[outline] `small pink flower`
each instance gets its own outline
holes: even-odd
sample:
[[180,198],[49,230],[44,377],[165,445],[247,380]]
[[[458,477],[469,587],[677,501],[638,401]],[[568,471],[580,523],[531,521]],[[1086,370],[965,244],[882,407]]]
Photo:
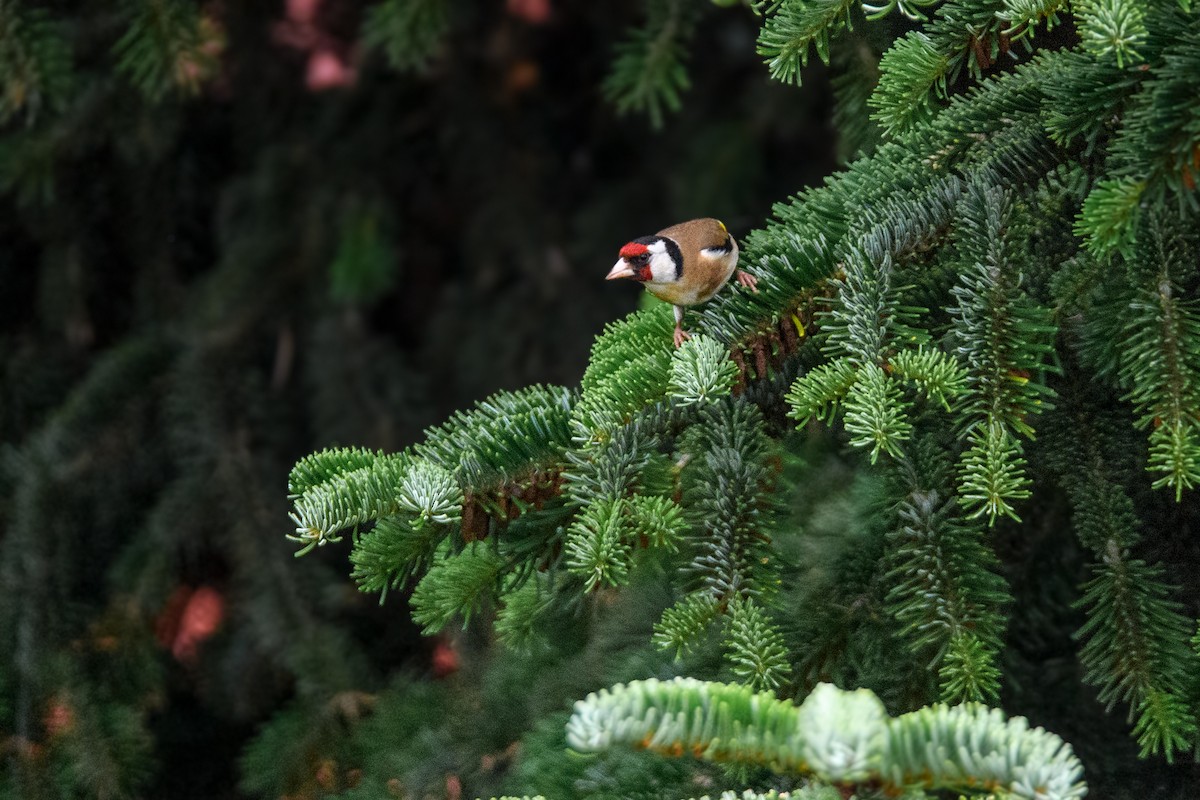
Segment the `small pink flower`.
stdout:
[[331,49],[327,48],[319,48],[310,55],[307,66],[306,83],[308,89],[315,92],[338,88],[348,87],[355,84],[357,77],[356,69],[348,64]]
[[188,599],[180,617],[178,628],[171,647],[172,653],[177,660],[186,663],[194,661],[200,644],[212,636],[219,628],[224,618],[224,600],[221,594],[211,587],[200,586]]

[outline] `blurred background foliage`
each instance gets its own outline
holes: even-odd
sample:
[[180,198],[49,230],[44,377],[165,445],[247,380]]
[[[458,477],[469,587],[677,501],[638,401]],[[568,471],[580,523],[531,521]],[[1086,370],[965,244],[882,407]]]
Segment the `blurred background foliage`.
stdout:
[[[301,454],[345,443],[397,451],[455,410],[496,390],[541,382],[577,384],[594,335],[637,303],[635,288],[601,281],[621,243],[695,215],[721,216],[736,234],[766,217],[772,202],[818,180],[835,166],[831,89],[819,64],[802,91],[770,81],[753,48],[759,23],[748,8],[693,3],[485,2],[294,0],[260,3],[118,0],[85,3],[0,0],[0,540],[0,753],[0,797],[309,797],[353,788],[357,796],[473,796],[494,791],[515,770],[562,797],[590,784],[602,796],[647,760],[637,755],[553,768],[519,760],[522,735],[558,754],[568,702],[611,679],[644,673],[649,626],[669,600],[647,589],[563,638],[562,651],[522,660],[468,636],[420,640],[400,594],[380,606],[346,579],[344,551],[293,561],[287,540],[286,471]],[[657,68],[678,71],[670,98],[628,85],[642,74],[646,15],[678,15],[687,32]],[[658,764],[651,772],[669,783],[698,780],[692,768]]]

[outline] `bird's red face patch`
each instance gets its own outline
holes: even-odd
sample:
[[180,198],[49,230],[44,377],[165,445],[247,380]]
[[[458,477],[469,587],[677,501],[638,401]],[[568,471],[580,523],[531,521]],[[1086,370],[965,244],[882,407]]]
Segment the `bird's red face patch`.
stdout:
[[649,252],[648,247],[644,244],[636,242],[629,242],[620,249],[619,254],[622,258],[630,259],[641,255],[645,255]]

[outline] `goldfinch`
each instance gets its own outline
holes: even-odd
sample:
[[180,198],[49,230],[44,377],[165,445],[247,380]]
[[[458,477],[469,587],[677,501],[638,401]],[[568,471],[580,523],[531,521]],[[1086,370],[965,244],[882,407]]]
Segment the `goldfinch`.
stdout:
[[684,307],[703,303],[711,299],[732,276],[744,287],[757,291],[757,279],[752,275],[736,268],[739,252],[737,243],[720,221],[709,217],[680,223],[660,231],[656,235],[637,238],[624,245],[619,252],[619,258],[605,279],[631,278],[644,284],[647,291],[674,306],[675,318],[674,345],[679,348],[689,336],[682,328]]

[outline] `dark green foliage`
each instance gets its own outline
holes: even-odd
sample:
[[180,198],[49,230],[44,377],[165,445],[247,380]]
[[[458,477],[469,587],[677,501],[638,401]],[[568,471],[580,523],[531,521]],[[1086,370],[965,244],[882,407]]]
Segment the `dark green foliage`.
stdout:
[[330,297],[336,301],[352,303],[369,303],[377,300],[395,286],[397,260],[395,248],[386,233],[381,210],[373,208],[352,208],[347,211],[342,224],[341,240],[330,267]]
[[1077,634],[1086,642],[1079,655],[1093,682],[1101,686],[1098,699],[1110,709],[1118,702],[1128,705],[1136,722],[1133,733],[1138,740],[1143,755],[1162,753],[1170,761],[1176,751],[1188,751],[1197,728],[1196,713],[1186,702],[1188,653],[1185,644],[1187,626],[1176,605],[1168,599],[1172,589],[1164,584],[1156,570],[1112,548],[1104,564],[1096,566],[1094,578],[1084,585],[1084,593],[1079,602],[1089,611],[1089,620]]
[[647,114],[654,129],[662,127],[665,113],[678,111],[682,102],[682,94],[691,86],[684,63],[688,43],[698,16],[707,4],[688,2],[684,0],[647,0],[645,26],[630,31],[628,40],[618,46],[614,55],[612,70],[604,84],[605,95],[620,113],[635,111]]
[[1200,273],[1196,268],[1199,251],[1195,232],[1184,233],[1153,221],[1140,237],[1142,243],[1128,259],[1132,296],[1124,323],[1118,376],[1137,415],[1136,426],[1149,430],[1150,456],[1148,470],[1159,475],[1153,486],[1173,488],[1177,501],[1200,480],[1200,306],[1181,287],[1194,284]]
[[688,568],[704,591],[725,604],[737,598],[767,598],[774,592],[775,577],[761,566],[769,560],[771,488],[772,479],[766,461],[770,451],[757,408],[744,402],[726,401],[706,409],[680,448],[689,462],[683,477],[683,502],[689,513],[693,531],[688,547],[692,554]]
[[198,7],[187,0],[125,0],[126,12],[130,18],[127,29],[114,48],[118,69],[145,95],[154,101],[170,93],[195,93],[212,67],[215,55],[205,47],[217,43],[210,23],[206,24]]
[[890,612],[905,626],[904,635],[917,656],[924,657],[937,666],[942,686],[942,699],[947,702],[996,701],[1000,674],[996,662],[1003,640],[1005,618],[1002,610],[1011,598],[1003,580],[996,573],[999,563],[984,539],[979,525],[963,519],[955,501],[946,495],[950,470],[946,456],[931,452],[900,462],[895,480],[902,499],[895,509],[895,528],[888,534],[891,587],[887,599]]
[[1196,711],[1186,706],[1188,666],[1193,657],[1183,644],[1190,623],[1171,596],[1173,588],[1164,583],[1162,569],[1132,555],[1142,541],[1142,524],[1125,484],[1135,473],[1134,455],[1128,451],[1128,419],[1103,408],[1095,395],[1080,391],[1082,401],[1051,418],[1050,464],[1058,471],[1072,505],[1073,526],[1081,542],[1092,551],[1095,560],[1079,603],[1088,618],[1076,635],[1083,643],[1080,655],[1089,682],[1099,687],[1098,699],[1111,709],[1118,702],[1128,705],[1143,754],[1162,752],[1170,760],[1176,750],[1186,749],[1196,727]]
[[30,125],[43,113],[57,110],[66,102],[72,81],[71,52],[56,22],[48,10],[11,0],[4,0],[0,5],[0,125],[22,114]]
[[416,69],[425,66],[435,53],[450,24],[450,4],[444,0],[383,0],[367,9],[363,25],[363,41],[368,47],[382,50],[394,69]]
[[879,144],[882,132],[870,117],[868,101],[879,79],[878,55],[865,36],[861,38],[850,38],[846,46],[835,49],[832,55],[832,65],[840,71],[831,80],[835,101],[833,122],[838,134],[838,155],[841,162],[846,163],[861,155],[870,155]]

